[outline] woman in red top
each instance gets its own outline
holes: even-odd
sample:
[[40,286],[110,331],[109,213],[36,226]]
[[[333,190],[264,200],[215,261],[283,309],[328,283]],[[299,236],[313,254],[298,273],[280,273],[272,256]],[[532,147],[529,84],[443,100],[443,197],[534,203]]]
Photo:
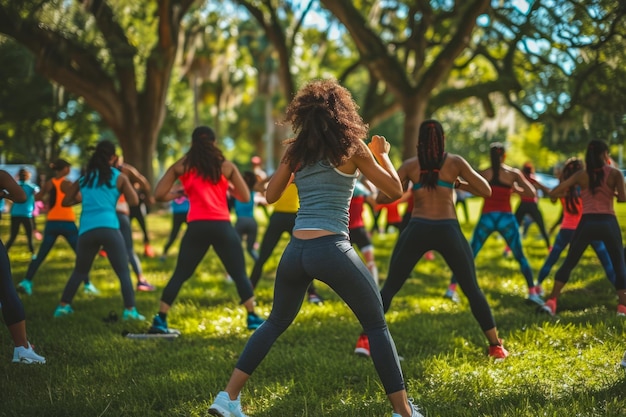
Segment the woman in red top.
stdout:
[[170,201],[181,194],[171,191],[177,179],[181,182],[190,204],[187,217],[188,227],[181,241],[179,253],[174,273],[162,293],[159,312],[154,318],[149,333],[166,333],[177,332],[168,328],[166,317],[184,282],[190,278],[208,250],[212,246],[229,274],[235,282],[239,296],[248,313],[247,323],[248,329],[257,329],[264,320],[255,315],[253,289],[251,283],[246,273],[244,257],[240,239],[231,222],[227,199],[230,182],[232,186],[231,193],[238,201],[247,202],[250,198],[250,192],[242,176],[234,163],[225,159],[221,151],[215,144],[216,138],[213,129],[201,125],[193,131],[191,147],[187,153],[170,167],[156,186],[154,196],[157,201]]

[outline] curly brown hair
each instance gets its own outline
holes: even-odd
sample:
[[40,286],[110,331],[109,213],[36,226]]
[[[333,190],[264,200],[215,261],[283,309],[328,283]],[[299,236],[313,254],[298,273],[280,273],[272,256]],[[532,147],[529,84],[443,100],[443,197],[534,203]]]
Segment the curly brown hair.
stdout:
[[285,122],[291,123],[295,137],[284,142],[290,145],[283,158],[283,162],[287,163],[293,171],[300,167],[312,164],[321,160],[326,160],[336,167],[345,163],[347,159],[356,154],[361,154],[365,151],[358,145],[358,141],[364,140],[368,133],[368,127],[358,113],[358,107],[349,91],[335,80],[313,80],[302,87],[290,103],[286,111]]

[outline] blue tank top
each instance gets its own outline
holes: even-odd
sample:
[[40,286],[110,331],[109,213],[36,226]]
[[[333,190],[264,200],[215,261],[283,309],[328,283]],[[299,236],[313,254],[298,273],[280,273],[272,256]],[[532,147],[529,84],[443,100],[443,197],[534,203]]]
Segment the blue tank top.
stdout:
[[235,213],[238,218],[243,218],[245,217],[250,218],[254,218],[254,209],[255,203],[254,198],[255,194],[252,190],[250,197],[250,201],[246,203],[240,202],[239,200],[235,199],[234,203],[234,207]]
[[17,217],[25,217],[32,218],[35,205],[35,194],[39,191],[39,187],[31,182],[25,181],[19,181],[18,183],[23,189],[26,195],[26,201],[22,203],[14,203],[11,207],[11,215]]
[[294,230],[308,229],[313,230],[325,230],[339,234],[349,235],[348,229],[349,219],[349,205],[359,173],[355,171],[353,175],[342,173],[327,162],[320,161],[312,165],[304,167],[295,173],[295,182],[298,190],[300,205],[295,222]]
[[80,189],[82,196],[82,209],[80,218],[79,235],[96,228],[106,228],[119,229],[119,221],[116,212],[116,207],[117,201],[121,193],[117,188],[117,180],[121,172],[116,169],[112,169],[112,176],[108,185],[97,186],[98,178],[97,174],[92,187],[80,185]]
[[188,198],[185,196],[181,196],[171,201],[171,205],[172,213],[178,214],[187,213],[189,210],[189,206],[190,206]]

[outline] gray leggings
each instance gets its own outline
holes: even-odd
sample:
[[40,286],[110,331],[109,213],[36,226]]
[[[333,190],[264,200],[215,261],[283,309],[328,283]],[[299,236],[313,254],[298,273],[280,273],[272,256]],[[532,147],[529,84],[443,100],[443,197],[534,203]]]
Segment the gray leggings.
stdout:
[[275,341],[292,323],[300,309],[307,289],[313,279],[318,279],[330,286],[347,304],[355,314],[369,339],[371,357],[387,394],[404,390],[405,386],[395,346],[385,320],[380,294],[369,272],[355,251],[347,237],[340,235],[332,235],[309,240],[303,240],[293,237],[283,253],[277,270],[272,311],[266,321],[251,336],[235,367],[249,375],[253,372],[267,354]]
[[101,247],[106,251],[108,259],[119,279],[125,307],[130,308],[135,306],[134,290],[132,286],[128,264],[128,259],[122,235],[119,229],[105,228],[97,228],[88,231],[78,236],[75,268],[66,285],[61,298],[61,302],[70,304],[80,284],[87,278],[93,262]]

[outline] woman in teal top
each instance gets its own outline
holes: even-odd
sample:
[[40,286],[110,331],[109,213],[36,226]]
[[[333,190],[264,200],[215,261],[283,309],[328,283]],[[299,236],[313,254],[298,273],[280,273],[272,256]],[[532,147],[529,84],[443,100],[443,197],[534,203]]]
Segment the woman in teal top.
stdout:
[[125,308],[122,319],[144,320],[146,318],[138,313],[135,307],[134,293],[131,281],[127,255],[123,238],[119,228],[119,222],[116,212],[116,204],[122,192],[130,205],[137,204],[138,197],[127,176],[113,167],[117,160],[115,146],[109,140],[99,142],[89,162],[84,175],[71,185],[64,198],[63,205],[69,206],[82,202],[75,268],[63,292],[60,303],[54,312],[54,317],[60,317],[73,313],[71,302],[80,284],[88,275],[94,260],[101,247],[106,251],[109,260],[120,281]]

